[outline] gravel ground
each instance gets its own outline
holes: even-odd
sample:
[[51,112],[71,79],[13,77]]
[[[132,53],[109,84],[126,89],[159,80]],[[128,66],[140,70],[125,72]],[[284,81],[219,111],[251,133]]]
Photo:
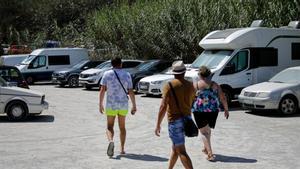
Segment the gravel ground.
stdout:
[[[44,92],[50,105],[48,110],[43,112],[40,116],[31,117],[25,122],[9,122],[5,116],[0,116],[0,169],[94,169],[98,168],[113,169],[148,169],[167,168],[171,145],[168,136],[166,118],[162,125],[162,137],[155,137],[154,130],[159,106],[161,98],[156,97],[148,97],[141,95],[136,95],[138,111],[135,116],[128,115],[127,122],[127,130],[126,155],[119,155],[119,131],[115,125],[115,156],[111,160],[105,155],[108,143],[105,135],[106,117],[98,112],[98,90],[88,91],[81,88],[61,88],[46,84],[30,86],[32,90]],[[240,168],[249,169],[258,168],[271,169],[278,168],[293,169],[300,168],[300,162],[298,158],[300,154],[300,131],[299,114],[286,117],[271,111],[255,112],[242,111],[237,105],[230,109],[230,116],[228,120],[225,119],[222,111],[219,115],[216,127],[213,131],[212,142],[214,152],[217,156],[216,162],[207,162],[201,151],[202,147],[201,138],[186,138],[186,147],[195,168],[214,168],[227,169]],[[177,163],[176,168],[183,168],[180,159]]]

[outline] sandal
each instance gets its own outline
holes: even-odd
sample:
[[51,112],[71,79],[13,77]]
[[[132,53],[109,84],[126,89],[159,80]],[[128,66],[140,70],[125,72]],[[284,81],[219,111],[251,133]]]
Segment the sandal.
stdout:
[[210,153],[207,155],[207,159],[206,157],[207,160],[212,162],[215,161],[216,156],[214,154]]
[[114,142],[110,142],[108,146],[107,153],[108,156],[111,157],[114,155]]

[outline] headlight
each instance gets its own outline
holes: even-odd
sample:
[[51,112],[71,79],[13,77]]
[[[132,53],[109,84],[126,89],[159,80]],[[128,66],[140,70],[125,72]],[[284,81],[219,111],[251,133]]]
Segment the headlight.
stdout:
[[270,93],[266,92],[258,92],[256,95],[256,97],[264,98],[269,97]]
[[151,84],[157,84],[157,85],[162,83],[164,81],[152,81]]

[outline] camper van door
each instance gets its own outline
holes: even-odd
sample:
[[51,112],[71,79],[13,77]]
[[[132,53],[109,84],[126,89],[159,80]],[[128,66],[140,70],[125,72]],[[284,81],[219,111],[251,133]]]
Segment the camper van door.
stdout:
[[231,87],[237,90],[241,89],[252,84],[253,82],[253,70],[249,68],[250,55],[250,51],[248,50],[240,50],[240,51],[236,53],[220,72],[220,76],[216,77],[219,79],[215,79],[216,81],[221,82],[223,82],[220,84],[231,84]]

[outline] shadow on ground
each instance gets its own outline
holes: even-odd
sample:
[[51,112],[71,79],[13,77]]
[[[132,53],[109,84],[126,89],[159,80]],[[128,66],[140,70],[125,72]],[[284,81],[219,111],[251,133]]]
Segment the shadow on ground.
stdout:
[[287,118],[296,117],[300,117],[300,112],[298,112],[295,114],[286,115],[279,112],[275,110],[253,110],[251,111],[246,111],[245,113],[258,116],[270,117],[281,118]]
[[125,158],[133,160],[147,161],[160,162],[167,162],[169,159],[161,157],[145,154],[122,154],[124,155],[119,155],[114,158],[114,159],[121,160],[121,158]]
[[214,154],[216,155],[215,162],[233,163],[255,163],[258,161],[255,159],[249,159],[241,157],[229,156],[222,155],[218,154]]
[[30,116],[26,118],[28,119],[21,121],[17,122],[9,121],[7,116],[0,116],[0,123],[49,123],[54,122],[55,118],[53,115],[39,115],[35,116]]

